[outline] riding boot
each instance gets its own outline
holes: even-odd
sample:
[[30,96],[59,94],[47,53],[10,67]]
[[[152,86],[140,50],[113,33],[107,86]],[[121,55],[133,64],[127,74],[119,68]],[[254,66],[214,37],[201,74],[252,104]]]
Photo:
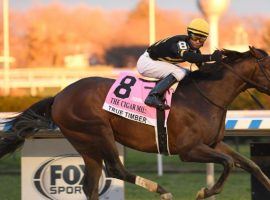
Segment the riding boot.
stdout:
[[164,103],[163,98],[164,94],[166,91],[168,89],[175,83],[177,82],[177,79],[171,74],[166,77],[158,82],[155,87],[151,90],[149,94],[145,100],[144,103],[149,106],[159,108],[157,109],[162,110],[169,109],[170,107]]

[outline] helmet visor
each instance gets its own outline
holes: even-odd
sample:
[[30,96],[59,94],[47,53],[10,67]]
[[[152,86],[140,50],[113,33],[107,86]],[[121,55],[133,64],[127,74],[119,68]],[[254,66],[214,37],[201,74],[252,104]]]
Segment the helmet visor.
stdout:
[[191,40],[196,41],[200,41],[198,42],[202,43],[206,41],[207,37],[199,35],[192,33],[189,34]]

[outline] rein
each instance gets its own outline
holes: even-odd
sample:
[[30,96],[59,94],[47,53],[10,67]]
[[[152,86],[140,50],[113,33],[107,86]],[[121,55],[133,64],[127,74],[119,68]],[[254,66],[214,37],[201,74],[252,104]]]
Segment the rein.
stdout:
[[[266,92],[270,92],[270,89],[263,85],[261,85],[243,76],[234,70],[233,67],[232,67],[226,63],[222,62],[221,61],[221,65],[222,65],[228,69],[234,74],[242,80],[247,83],[254,87],[259,88],[262,90]],[[261,59],[256,59],[256,61],[260,69],[268,81],[270,82],[270,80],[269,76],[263,67],[260,62]]]
[[199,93],[209,102],[215,106],[223,110],[227,110],[227,106],[222,106],[217,104],[212,100],[205,94],[204,93],[199,87],[195,80],[193,78],[192,81]]
[[[233,73],[239,77],[239,78],[245,82],[266,92],[269,92],[270,90],[265,86],[258,84],[255,82],[243,76],[238,73],[229,65],[225,63],[221,62],[221,64],[231,71]],[[256,59],[256,63],[257,63],[261,71],[267,80],[270,82],[270,76],[267,72],[263,66],[263,65],[259,62],[265,58],[259,58],[261,59]],[[259,100],[247,90],[248,93],[251,97],[261,109],[265,109],[265,108]]]
[[257,59],[256,61],[260,68],[260,69],[268,81],[270,82],[270,76],[265,69],[261,64],[260,61],[264,59],[265,58],[260,58],[262,59]]
[[[221,64],[242,80],[250,85],[260,89],[263,91],[268,92],[270,92],[270,89],[267,87],[263,85],[259,84],[252,80],[244,76],[243,76],[234,70],[234,68],[228,64],[223,62],[221,62]],[[227,110],[227,106],[222,106],[216,103],[212,100],[200,89],[198,85],[194,79],[192,79],[192,81],[199,93],[209,102],[215,106],[223,110]],[[256,63],[257,63],[261,71],[267,80],[270,82],[270,76],[260,62],[260,61],[264,59],[265,58],[259,58],[261,59],[256,59]],[[261,108],[264,108],[263,105],[253,98],[255,97],[251,95],[252,97],[255,101]]]
[[264,105],[261,103],[259,99],[255,96],[248,90],[245,91],[250,95],[250,96],[254,102],[258,105],[260,109],[265,109]]

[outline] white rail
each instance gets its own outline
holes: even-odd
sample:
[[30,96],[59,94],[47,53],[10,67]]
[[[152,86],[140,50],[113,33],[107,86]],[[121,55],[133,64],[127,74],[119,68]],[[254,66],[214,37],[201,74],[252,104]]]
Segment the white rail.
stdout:
[[82,78],[87,77],[99,76],[101,77],[116,78],[119,72],[127,69],[118,70],[114,68],[101,66],[102,67],[94,67],[87,69],[76,69],[54,68],[36,68],[14,69],[10,70],[9,75],[9,79],[8,83],[4,82],[4,72],[0,70],[0,88],[2,91],[6,89],[9,95],[11,89],[18,89],[23,88],[30,89],[32,96],[35,96],[38,88],[57,88],[62,89],[66,86]]

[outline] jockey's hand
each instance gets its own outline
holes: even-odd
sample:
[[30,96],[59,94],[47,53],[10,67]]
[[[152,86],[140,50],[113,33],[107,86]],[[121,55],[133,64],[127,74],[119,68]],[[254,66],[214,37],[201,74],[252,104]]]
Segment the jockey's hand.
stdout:
[[219,50],[215,50],[213,54],[211,56],[211,61],[214,61],[219,63],[220,61],[221,63],[222,57],[222,52]]

